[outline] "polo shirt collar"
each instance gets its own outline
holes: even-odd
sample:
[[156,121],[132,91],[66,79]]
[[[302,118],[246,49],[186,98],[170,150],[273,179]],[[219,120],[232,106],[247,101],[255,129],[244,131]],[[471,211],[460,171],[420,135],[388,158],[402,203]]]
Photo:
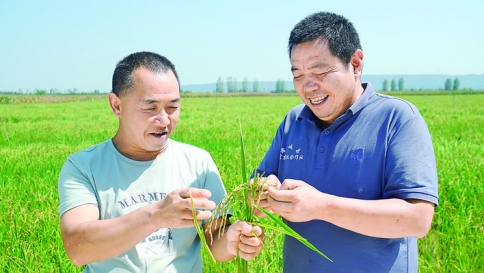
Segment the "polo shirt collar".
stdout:
[[375,91],[370,82],[367,83],[362,83],[362,86],[364,90],[362,94],[358,100],[348,109],[347,114],[350,110],[353,115],[359,111],[366,106],[371,96],[375,95]]

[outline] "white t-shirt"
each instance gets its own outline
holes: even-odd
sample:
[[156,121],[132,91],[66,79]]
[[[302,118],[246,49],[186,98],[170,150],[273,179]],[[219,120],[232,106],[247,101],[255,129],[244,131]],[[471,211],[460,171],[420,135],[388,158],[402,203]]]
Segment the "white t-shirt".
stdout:
[[[85,204],[95,204],[99,209],[101,219],[111,219],[127,214],[137,209],[163,199],[166,195],[176,189],[191,187],[211,190],[211,198],[217,205],[223,199],[226,193],[217,168],[208,152],[196,147],[169,139],[168,147],[165,152],[154,160],[148,161],[138,161],[132,160],[120,154],[109,139],[97,145],[76,153],[68,157],[60,173],[58,188],[60,203],[59,207],[60,215],[73,208]],[[150,235],[125,253],[107,260],[88,264],[84,272],[202,272],[202,260],[200,254],[200,241],[195,228],[161,228]]]

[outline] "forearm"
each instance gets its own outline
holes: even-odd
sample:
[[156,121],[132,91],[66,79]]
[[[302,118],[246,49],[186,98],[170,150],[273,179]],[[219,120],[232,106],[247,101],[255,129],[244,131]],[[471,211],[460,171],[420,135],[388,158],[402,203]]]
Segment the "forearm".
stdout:
[[64,244],[67,253],[72,262],[77,265],[83,265],[92,262],[108,259],[116,256],[130,249],[157,229],[151,222],[149,208],[145,207],[132,212],[126,215],[117,218],[102,220],[95,220],[79,223],[71,227],[66,227],[61,225]]
[[422,237],[428,232],[433,214],[433,204],[426,202],[409,202],[405,200],[399,199],[365,200],[337,197],[339,196],[326,195],[326,207],[319,213],[319,218],[332,223],[338,226],[364,235],[381,238]]

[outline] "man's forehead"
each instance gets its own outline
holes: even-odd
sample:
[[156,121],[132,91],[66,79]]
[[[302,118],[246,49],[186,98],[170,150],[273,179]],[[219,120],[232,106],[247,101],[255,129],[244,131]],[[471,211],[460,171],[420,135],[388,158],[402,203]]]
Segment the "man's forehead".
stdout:
[[320,48],[320,49],[329,48],[329,43],[328,39],[321,37],[316,38],[316,39],[296,44],[291,48],[291,57],[294,52],[294,51],[302,46],[312,46]]
[[154,104],[158,103],[163,102],[175,103],[180,102],[180,97],[175,97],[171,99],[167,98],[160,99],[154,98],[143,98],[139,100],[141,103],[150,104]]

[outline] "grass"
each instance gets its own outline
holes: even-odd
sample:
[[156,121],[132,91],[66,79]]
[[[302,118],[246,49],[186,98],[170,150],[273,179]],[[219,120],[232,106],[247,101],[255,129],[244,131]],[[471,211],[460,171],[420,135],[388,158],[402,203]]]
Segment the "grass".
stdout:
[[[81,268],[72,265],[65,254],[59,232],[57,178],[61,167],[67,156],[79,150],[98,143],[114,135],[117,127],[117,120],[112,114],[105,99],[82,100],[52,103],[0,104],[1,127],[0,134],[0,239],[0,272],[80,272]],[[481,198],[484,194],[484,140],[482,136],[484,125],[484,95],[451,95],[409,96],[402,93],[401,97],[413,102],[420,110],[426,120],[433,139],[438,168],[440,203],[436,210],[431,230],[425,238],[419,240],[420,272],[484,272],[484,202]],[[219,169],[228,193],[241,183],[239,121],[243,125],[245,150],[248,154],[246,165],[248,170],[256,168],[270,144],[276,129],[286,112],[301,101],[297,96],[182,98],[182,113],[173,139],[198,146],[210,152]],[[256,268],[259,273],[280,272],[282,263],[281,251],[283,236],[278,232],[266,231],[266,246],[269,242],[272,247],[264,247],[260,255],[250,262],[252,268]],[[204,272],[235,272],[236,261],[221,264],[210,263],[210,258],[203,254],[205,262]]]

